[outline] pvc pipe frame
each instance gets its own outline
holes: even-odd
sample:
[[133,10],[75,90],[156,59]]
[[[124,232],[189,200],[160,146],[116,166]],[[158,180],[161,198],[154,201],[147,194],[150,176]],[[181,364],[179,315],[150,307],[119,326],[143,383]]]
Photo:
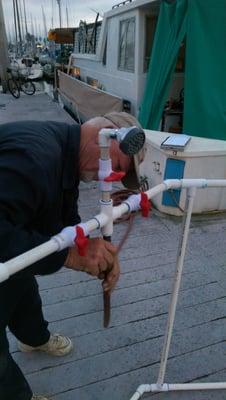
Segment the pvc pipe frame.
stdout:
[[157,384],[144,384],[139,386],[134,394],[131,398],[130,400],[139,400],[142,396],[145,393],[152,392],[156,393],[157,392],[181,391],[196,390],[205,390],[226,389],[226,383],[217,382],[215,382],[210,383],[200,383],[178,384],[169,384],[165,383],[161,385]]
[[[226,187],[226,180],[187,179],[179,180],[167,180],[145,192],[149,199],[162,192],[169,189],[182,188],[186,188],[187,190],[185,213],[183,221],[183,229],[178,251],[173,289],[169,310],[166,330],[160,365],[158,380],[156,384],[152,384],[140,385],[130,400],[138,400],[146,392],[153,392],[185,390],[199,390],[222,389],[226,389],[226,382],[206,383],[174,384],[169,384],[163,383],[165,374],[175,315],[182,273],[187,242],[194,199],[197,188],[218,187]],[[60,233],[47,242],[27,252],[4,263],[0,263],[0,283],[6,280],[13,274],[54,252],[59,251],[73,244],[73,239],[76,237],[76,231],[68,227]],[[102,228],[121,216],[130,210],[130,202],[128,201],[116,207],[112,207],[113,213],[101,213],[88,221],[82,224],[86,233],[87,234],[98,228]],[[63,233],[67,230],[71,233],[68,236]],[[138,202],[132,209],[139,208]],[[75,237],[71,237],[72,233]]]
[[[221,186],[225,186],[225,181],[221,180],[215,181],[196,180],[195,185],[193,184],[192,180],[184,180],[184,186],[180,187],[186,187],[187,192],[185,210],[182,226],[182,232],[178,248],[176,267],[171,298],[169,307],[168,316],[161,358],[158,379],[156,384],[144,384],[139,386],[130,400],[137,400],[141,398],[144,393],[151,392],[185,391],[194,390],[207,390],[226,389],[226,382],[204,383],[173,384],[164,383],[166,368],[173,329],[178,298],[184,262],[185,253],[187,244],[190,223],[194,200],[197,188],[204,187],[215,187],[215,184]],[[174,183],[172,181],[166,185],[170,185]]]
[[[0,282],[7,280],[10,276],[43,258],[55,252],[74,245],[74,240],[76,237],[76,233],[74,233],[70,240],[63,233],[67,228],[66,228],[47,242],[36,247],[12,259],[0,264]],[[226,187],[226,180],[187,179],[183,179],[179,180],[175,179],[176,180],[166,180],[153,188],[145,192],[149,199],[164,191],[169,189],[194,187],[198,188],[217,187]],[[85,229],[87,235],[97,229],[102,228],[110,223],[110,212],[109,214],[102,212],[88,221],[82,224]],[[120,206],[113,207],[112,220],[119,218],[130,210],[129,201],[127,202],[123,202]],[[139,205],[133,208],[135,209],[139,209]],[[67,227],[72,229],[72,227]]]

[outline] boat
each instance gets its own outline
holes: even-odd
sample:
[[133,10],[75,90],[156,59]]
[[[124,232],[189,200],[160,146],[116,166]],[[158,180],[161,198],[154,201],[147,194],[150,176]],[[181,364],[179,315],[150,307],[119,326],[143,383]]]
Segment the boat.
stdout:
[[226,34],[226,10],[223,1],[216,2],[195,0],[191,2],[186,0],[127,0],[115,5],[110,11],[105,13],[101,22],[97,18],[91,25],[82,20],[74,32],[74,49],[69,62],[67,73],[59,72],[59,92],[62,102],[83,120],[112,111],[126,111],[138,117],[144,128],[179,133],[186,132],[192,135],[225,140],[226,115],[224,111],[226,102],[225,77],[226,60],[224,38]]
[[[128,0],[118,4],[105,14],[101,22],[96,21],[87,25],[83,20],[74,32],[74,50],[66,73],[59,71],[59,94],[64,105],[82,120],[113,111],[127,111],[139,118],[142,127],[151,131],[146,133],[147,153],[144,163],[140,168],[141,173],[148,181],[150,187],[163,180],[172,178],[176,179],[202,177],[216,177],[223,180],[226,174],[225,165],[226,115],[225,111],[226,97],[225,72],[226,66],[225,45],[226,27],[225,23],[226,11],[224,1],[215,2],[198,0],[191,1],[183,0],[165,1],[151,0]],[[225,192],[220,190],[206,194],[198,198],[197,212],[209,211],[226,209],[224,202]],[[184,208],[183,197],[175,191],[172,196],[157,199],[156,207],[161,211],[179,215]],[[192,138],[184,151],[176,149],[163,149],[160,144],[172,134],[184,132]]]
[[[157,0],[127,0],[113,6],[112,10],[105,13],[101,22],[97,17],[94,23],[87,24],[83,20],[74,31],[74,50],[70,60],[69,75],[59,71],[59,93],[64,104],[80,117],[81,121],[91,117],[112,111],[126,111],[138,117],[138,115],[145,88],[150,57],[161,2]],[[173,83],[169,98],[174,99],[174,103],[178,101],[178,107],[181,99],[180,94],[183,88],[184,54],[182,47],[179,55]],[[178,130],[181,117],[180,113],[171,118],[170,125],[176,125],[173,121],[177,120]],[[163,130],[169,129],[169,124],[164,123]]]
[[[82,20],[74,33],[74,50],[70,62],[71,77],[59,72],[59,93],[65,103],[73,103],[81,119],[86,119],[104,112],[125,110],[137,116],[140,103],[143,95],[148,66],[150,52],[159,11],[159,1],[131,0],[117,4],[109,11],[105,13],[101,22],[97,18],[91,25]],[[73,99],[70,89],[72,84],[73,88]],[[87,96],[90,97],[87,103]]]
[[35,61],[33,58],[29,57],[24,57],[20,58],[15,58],[11,60],[10,66],[12,73],[12,74],[15,78],[19,75],[21,75],[27,77],[31,80],[41,80],[43,76],[43,69],[39,62]]

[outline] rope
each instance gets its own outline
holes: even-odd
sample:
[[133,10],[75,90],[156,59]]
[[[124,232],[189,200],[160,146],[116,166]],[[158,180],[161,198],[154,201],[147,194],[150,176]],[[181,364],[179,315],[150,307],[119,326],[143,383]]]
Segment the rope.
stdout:
[[[122,248],[128,237],[128,236],[132,229],[134,220],[135,214],[139,212],[139,211],[135,212],[132,212],[134,213],[129,212],[125,214],[120,218],[114,221],[115,224],[120,223],[128,220],[128,224],[123,236],[119,243],[117,247],[117,255],[121,250]],[[113,201],[113,206],[118,206],[130,196],[131,195],[140,193],[137,191],[125,189],[123,190],[119,190],[113,193],[112,193],[111,197]],[[109,292],[103,292],[104,313],[104,317],[103,324],[106,329],[109,326],[111,311],[111,296]],[[104,280],[105,275],[106,274],[100,274],[99,278]],[[144,190],[142,186],[141,191]],[[147,190],[147,187],[144,188]]]
[[[127,239],[129,234],[132,229],[134,220],[135,212],[131,213],[132,212],[128,212],[121,217],[114,221],[115,225],[116,224],[123,222],[128,221],[128,224],[125,232],[117,248],[117,253],[119,253]],[[139,193],[135,191],[124,189],[126,190],[120,190],[113,193],[112,194],[113,206],[117,206],[127,199],[130,195]]]

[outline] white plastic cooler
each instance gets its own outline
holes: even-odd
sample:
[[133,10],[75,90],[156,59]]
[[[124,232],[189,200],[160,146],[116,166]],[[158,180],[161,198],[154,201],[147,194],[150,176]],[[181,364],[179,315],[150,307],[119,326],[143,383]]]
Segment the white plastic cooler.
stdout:
[[[226,141],[196,137],[193,136],[183,151],[167,150],[160,149],[161,143],[169,136],[173,133],[145,130],[147,145],[147,153],[144,161],[140,166],[140,175],[148,177],[149,187],[151,188],[167,179],[197,178],[216,179],[226,179]],[[193,213],[200,213],[226,210],[226,189],[222,188],[209,188],[198,190],[196,196],[194,204]],[[185,205],[185,191],[174,190],[171,192],[165,192],[156,196],[152,201],[158,210],[165,213],[173,215],[181,215]]]

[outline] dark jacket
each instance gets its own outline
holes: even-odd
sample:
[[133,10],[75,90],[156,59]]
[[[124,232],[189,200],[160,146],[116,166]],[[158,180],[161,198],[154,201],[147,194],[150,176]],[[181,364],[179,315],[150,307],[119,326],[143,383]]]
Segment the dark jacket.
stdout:
[[[16,256],[48,240],[55,234],[61,231],[63,227],[80,222],[77,207],[79,176],[79,159],[80,127],[75,124],[71,125],[63,123],[48,121],[43,122],[33,121],[25,121],[0,125],[0,261],[3,262]],[[67,249],[53,254],[28,267],[24,272],[45,274],[58,270],[63,264],[67,255]]]

